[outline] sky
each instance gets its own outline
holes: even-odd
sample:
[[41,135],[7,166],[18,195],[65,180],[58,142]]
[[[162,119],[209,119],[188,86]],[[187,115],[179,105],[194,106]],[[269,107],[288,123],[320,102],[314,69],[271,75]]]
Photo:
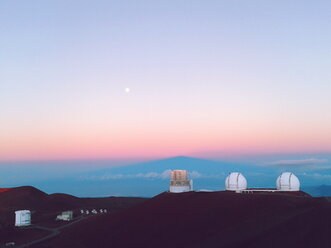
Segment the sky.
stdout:
[[48,0],[16,1],[4,0],[0,2],[0,161],[15,161],[97,159],[129,160],[135,158],[154,159],[181,155],[209,158],[258,154],[331,154],[331,5],[330,1],[280,0],[263,1],[251,0],[191,1],[177,0],[158,1]]

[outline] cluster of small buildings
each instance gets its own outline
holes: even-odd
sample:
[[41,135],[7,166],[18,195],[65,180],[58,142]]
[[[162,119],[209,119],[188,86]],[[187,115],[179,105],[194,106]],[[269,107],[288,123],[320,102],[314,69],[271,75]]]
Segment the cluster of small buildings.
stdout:
[[94,209],[90,210],[85,210],[81,209],[80,212],[82,215],[97,214],[103,214],[107,213],[107,209],[100,209],[98,210]]
[[[265,192],[296,191],[300,191],[300,182],[298,178],[294,174],[290,172],[284,172],[277,178],[276,183],[276,188],[272,189],[267,188],[259,189],[260,188],[249,189],[247,186],[247,181],[245,177],[241,173],[237,172],[231,172],[226,178],[225,183],[225,187],[227,191],[233,191],[237,193],[244,193]],[[174,193],[179,193],[184,192],[193,191],[193,184],[192,180],[189,180],[189,176],[188,171],[184,170],[173,170],[171,173],[169,192]]]
[[[31,211],[29,210],[17,210],[19,211],[15,211],[15,226],[20,227],[30,226],[31,224]],[[74,216],[73,211],[65,211],[58,215],[57,215],[55,220],[58,221],[72,221]],[[82,215],[97,214],[105,214],[108,212],[107,209],[98,209],[100,210],[95,209],[89,210],[85,210],[81,209],[80,212]]]

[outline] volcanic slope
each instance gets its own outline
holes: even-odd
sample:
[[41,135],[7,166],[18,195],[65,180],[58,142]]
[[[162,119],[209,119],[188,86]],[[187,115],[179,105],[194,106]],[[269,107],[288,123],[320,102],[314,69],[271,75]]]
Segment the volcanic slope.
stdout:
[[227,192],[189,192],[179,194],[163,193],[134,207],[113,215],[97,216],[85,220],[64,230],[61,235],[45,243],[38,244],[35,248],[72,247],[106,247],[127,248],[131,247],[160,248],[177,247],[186,248],[228,248],[243,247],[247,248],[300,247],[330,247],[331,241],[331,204],[327,198],[318,198],[281,194],[239,194]]
[[[31,210],[32,214],[32,224],[40,226],[58,226],[64,224],[61,222],[56,222],[55,218],[61,211],[70,210],[74,211],[74,216],[78,218],[81,209],[88,210],[91,212],[91,210],[107,209],[107,213],[114,213],[131,207],[144,201],[144,198],[124,197],[85,198],[80,198],[65,194],[51,194],[49,195],[31,186],[25,186],[3,190],[0,194],[0,246],[3,242],[14,241],[21,241],[21,236],[30,236],[27,234],[33,230],[20,230],[14,228],[15,216],[15,211],[25,209]],[[40,233],[34,231],[38,237]],[[24,238],[24,240],[29,240],[29,238]]]

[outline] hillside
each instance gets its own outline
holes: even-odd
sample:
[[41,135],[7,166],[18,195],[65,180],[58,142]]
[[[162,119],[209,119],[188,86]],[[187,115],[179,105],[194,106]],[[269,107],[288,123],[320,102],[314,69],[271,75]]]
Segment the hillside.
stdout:
[[32,224],[40,226],[57,226],[63,224],[63,223],[54,222],[56,217],[61,211],[72,210],[77,218],[80,214],[80,210],[107,209],[107,212],[111,214],[131,207],[144,201],[144,198],[113,197],[95,198],[80,198],[65,194],[51,194],[49,195],[31,186],[26,186],[9,189],[0,193],[0,248],[2,243],[14,240],[21,240],[21,237],[28,238],[27,232],[32,232],[39,235],[41,233],[30,230],[23,231],[14,227],[15,215],[15,211],[25,209],[31,210],[32,214]]
[[243,247],[253,248],[278,247],[330,247],[331,237],[330,239],[331,203],[325,198],[316,198],[283,194],[238,194],[226,192],[189,192],[180,194],[163,193],[141,204],[114,215],[97,216],[85,220],[66,229],[58,236],[44,244],[39,244],[33,247],[39,248],[64,247],[114,247],[118,248],[131,247],[151,247],[166,248],[170,247],[197,248],[219,248],[224,247],[228,248]]

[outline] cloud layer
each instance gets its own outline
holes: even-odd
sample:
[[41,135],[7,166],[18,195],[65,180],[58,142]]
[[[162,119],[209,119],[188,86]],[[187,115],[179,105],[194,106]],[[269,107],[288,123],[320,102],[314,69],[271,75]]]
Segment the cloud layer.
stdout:
[[321,168],[323,167],[319,165],[323,164],[328,163],[328,160],[326,159],[322,159],[310,158],[310,159],[292,160],[282,160],[271,162],[264,163],[264,165],[269,166],[292,166],[299,167],[303,166],[308,167],[312,167],[316,168],[317,167]]
[[[99,176],[88,176],[82,177],[79,179],[86,180],[106,180],[127,179],[170,179],[171,170],[166,170],[161,173],[153,172],[144,173],[130,174],[107,174]],[[224,175],[223,174],[219,175],[205,175],[200,173],[196,171],[191,171],[193,172],[189,172],[189,175],[190,179],[205,178],[217,178],[224,177]]]

